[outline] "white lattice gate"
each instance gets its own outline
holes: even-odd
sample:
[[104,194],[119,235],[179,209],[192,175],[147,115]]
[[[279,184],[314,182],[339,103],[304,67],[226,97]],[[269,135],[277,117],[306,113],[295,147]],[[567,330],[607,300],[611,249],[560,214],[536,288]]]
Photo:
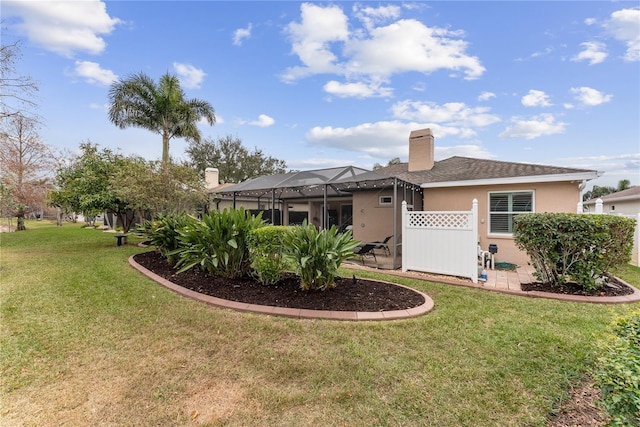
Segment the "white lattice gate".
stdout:
[[411,270],[471,278],[473,282],[477,284],[478,274],[478,254],[477,250],[478,238],[478,202],[474,198],[471,211],[408,211],[406,202],[402,203],[402,271]]

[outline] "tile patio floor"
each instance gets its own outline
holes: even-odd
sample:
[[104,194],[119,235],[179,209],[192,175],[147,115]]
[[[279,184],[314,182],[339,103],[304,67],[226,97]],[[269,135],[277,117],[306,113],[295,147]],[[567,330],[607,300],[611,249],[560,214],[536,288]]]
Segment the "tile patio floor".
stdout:
[[[521,283],[529,283],[537,281],[533,275],[533,268],[530,266],[518,266],[516,271],[493,270],[487,269],[487,278],[486,282],[479,281],[478,285],[487,288],[509,291],[521,291]],[[352,267],[361,266],[384,270],[393,270],[393,261],[392,257],[388,257],[381,253],[376,253],[376,258],[367,256],[363,258],[358,257],[347,261]],[[401,260],[399,256],[396,272],[401,272]],[[467,280],[461,278],[460,281]]]

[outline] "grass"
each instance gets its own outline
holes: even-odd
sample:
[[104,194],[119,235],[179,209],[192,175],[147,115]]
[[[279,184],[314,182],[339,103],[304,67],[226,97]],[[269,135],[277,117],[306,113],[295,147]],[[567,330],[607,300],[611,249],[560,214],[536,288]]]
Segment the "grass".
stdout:
[[[324,320],[295,320],[217,309],[177,296],[130,268],[126,258],[142,250],[131,244],[117,248],[111,235],[69,223],[60,228],[44,222],[27,222],[28,231],[0,236],[0,425],[106,425],[315,426],[542,426],[572,385],[580,381],[594,357],[593,340],[602,334],[613,314],[630,310],[629,305],[605,306],[523,298],[372,273],[362,275],[401,283],[424,291],[435,300],[435,311],[419,318],[388,322],[340,322]],[[637,286],[640,269],[628,266],[619,275]]]

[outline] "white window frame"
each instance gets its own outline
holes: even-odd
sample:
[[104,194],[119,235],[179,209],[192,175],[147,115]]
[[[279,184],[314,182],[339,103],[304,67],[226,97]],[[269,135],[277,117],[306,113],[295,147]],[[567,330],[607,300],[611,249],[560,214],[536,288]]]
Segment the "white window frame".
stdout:
[[[511,221],[512,221],[513,217],[520,214],[533,213],[535,212],[535,190],[511,190],[509,191],[489,191],[487,194],[487,210],[488,214],[487,231],[488,236],[513,236],[513,232],[499,232],[491,231],[492,219],[492,214],[504,214],[511,215]],[[527,212],[507,210],[508,211],[501,211],[491,212],[491,196],[495,194],[507,194],[511,195],[523,193],[530,193],[531,197],[531,211]],[[508,227],[512,229],[512,222],[511,222]],[[508,201],[511,205],[511,196]]]
[[[382,195],[380,196],[379,197],[379,205],[382,206],[387,206],[392,205],[393,199],[394,198],[390,195]],[[388,201],[383,201],[384,198],[384,200],[388,199]]]

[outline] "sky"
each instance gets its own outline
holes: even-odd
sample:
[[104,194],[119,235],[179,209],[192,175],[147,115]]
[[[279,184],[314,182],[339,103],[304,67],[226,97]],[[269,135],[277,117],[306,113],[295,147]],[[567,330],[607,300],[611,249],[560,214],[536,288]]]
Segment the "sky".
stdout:
[[[138,128],[119,129],[108,120],[108,92],[112,82],[143,72],[156,81],[167,72],[177,76],[188,98],[205,99],[215,108],[216,125],[199,124],[203,138],[239,137],[245,147],[285,161],[288,169],[300,170],[353,165],[368,169],[397,157],[407,162],[409,132],[429,126],[435,136],[435,160],[457,156],[592,169],[605,174],[589,184],[615,186],[622,178],[640,186],[640,7],[638,1],[527,1],[343,2],[250,1],[2,1],[1,10],[3,44],[20,41],[21,57],[17,65],[18,72],[31,76],[39,85],[37,113],[44,119],[39,137],[50,146],[73,152],[85,141],[152,160],[161,159],[161,136]],[[173,139],[169,150],[173,159],[187,159],[185,140]]]

